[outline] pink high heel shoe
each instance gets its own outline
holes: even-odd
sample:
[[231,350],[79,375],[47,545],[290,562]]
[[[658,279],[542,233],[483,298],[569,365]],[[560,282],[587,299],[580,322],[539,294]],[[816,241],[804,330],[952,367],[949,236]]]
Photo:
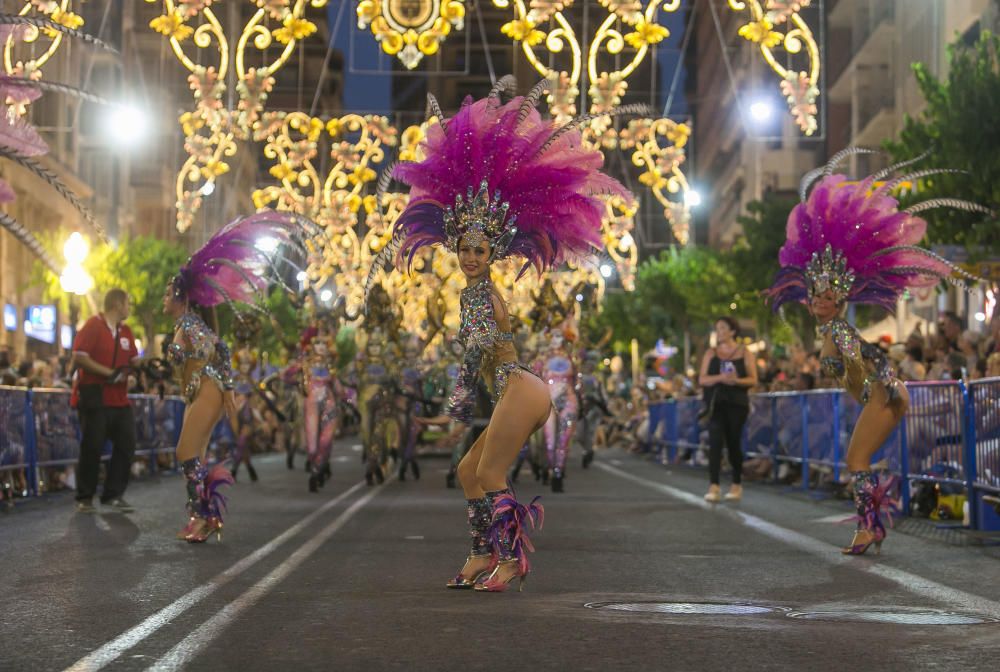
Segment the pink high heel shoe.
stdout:
[[[529,570],[522,567],[522,563],[517,559],[511,559],[498,562],[496,567],[486,579],[475,585],[474,589],[479,592],[504,592],[516,578],[518,580],[518,591],[521,592]],[[500,570],[512,566],[515,568],[515,572],[505,579],[499,579]]]

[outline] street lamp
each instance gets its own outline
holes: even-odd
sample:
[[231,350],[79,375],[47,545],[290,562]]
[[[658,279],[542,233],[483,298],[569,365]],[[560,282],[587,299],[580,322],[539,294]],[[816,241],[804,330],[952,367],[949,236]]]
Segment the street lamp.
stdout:
[[69,305],[70,311],[69,320],[72,339],[75,340],[76,328],[79,317],[79,296],[87,294],[94,286],[93,279],[82,266],[89,252],[89,242],[78,232],[73,232],[64,244],[63,251],[67,264],[60,278],[60,284],[63,290],[70,295]]
[[109,115],[105,115],[105,133],[110,141],[120,147],[130,147],[138,145],[142,140],[148,136],[150,124],[149,116],[146,110],[137,106],[129,104],[114,105]]
[[686,205],[690,208],[695,208],[701,205],[703,201],[700,192],[695,189],[690,189],[685,193],[684,197]]

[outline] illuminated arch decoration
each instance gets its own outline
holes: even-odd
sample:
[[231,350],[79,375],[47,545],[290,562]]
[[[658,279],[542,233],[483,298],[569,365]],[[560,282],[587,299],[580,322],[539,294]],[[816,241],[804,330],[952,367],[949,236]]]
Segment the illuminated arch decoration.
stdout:
[[438,52],[441,44],[453,29],[457,31],[464,28],[465,9],[464,0],[362,0],[357,7],[358,28],[363,30],[368,28],[385,53],[397,57],[406,68],[412,70],[421,62],[424,56],[431,56]]
[[[586,72],[588,113],[595,114],[609,111],[620,105],[628,87],[628,79],[645,59],[651,48],[669,36],[669,31],[657,23],[658,13],[678,11],[681,0],[648,0],[644,7],[642,0],[598,0],[606,12],[593,36],[580,35],[566,14],[575,0],[492,0],[496,7],[513,9],[514,19],[503,26],[501,32],[520,45],[521,50],[534,69],[553,83],[547,98],[553,117],[564,123],[579,114],[577,103]],[[598,117],[584,127],[584,138],[596,148],[605,151],[618,149],[631,150],[633,164],[646,170],[640,177],[661,204],[674,236],[682,245],[688,242],[690,217],[684,196],[689,187],[681,168],[685,158],[684,149],[691,127],[665,118],[631,120],[620,133],[608,117]],[[620,202],[609,203],[604,233],[608,252],[616,264],[624,287],[631,288],[635,272],[637,254],[632,236],[634,211],[630,213]],[[621,59],[627,45],[634,52]]]
[[[185,149],[189,156],[178,173],[176,181],[177,229],[183,232],[188,229],[201,206],[203,197],[230,168],[228,160],[238,153],[238,144],[260,134],[264,104],[275,82],[273,74],[286,64],[298,43],[316,31],[316,25],[304,17],[307,7],[319,8],[326,5],[327,0],[245,0],[257,9],[239,32],[234,44],[230,44],[227,28],[213,11],[214,0],[145,0],[150,3],[162,2],[163,14],[150,22],[150,27],[168,39],[175,56],[190,73],[187,79],[195,101],[194,109],[181,115],[179,120],[185,136]],[[222,101],[231,67],[237,83],[238,103],[236,110],[228,110]],[[260,65],[250,65],[252,55]]]
[[[309,217],[325,230],[328,241],[321,258],[307,270],[308,284],[320,288],[332,279],[338,288],[349,289],[348,306],[356,310],[360,305],[364,275],[374,247],[381,249],[388,237],[386,227],[377,222],[373,195],[367,193],[377,177],[377,168],[385,161],[385,147],[396,147],[399,141],[397,131],[384,116],[350,114],[327,120],[309,116],[301,112],[265,112],[256,137],[265,142],[264,155],[273,162],[269,172],[279,182],[253,192],[254,207],[293,211]],[[363,239],[358,235],[359,213],[363,210],[368,213],[369,234]],[[316,163],[322,149],[330,166],[325,175],[320,173]],[[388,210],[393,221],[406,203],[389,203]]]
[[[28,25],[24,27],[23,34],[18,41],[10,37],[5,42],[3,55],[5,72],[9,75],[28,78],[36,81],[42,78],[42,68],[53,58],[67,36],[55,30]],[[77,29],[83,26],[84,19],[72,11],[71,0],[25,0],[17,15],[25,17],[35,17],[45,19],[68,28]],[[18,43],[34,46],[33,53],[27,60],[18,60],[15,51]],[[26,107],[22,105],[16,109],[17,115],[23,115]]]
[[[820,51],[814,36],[806,21],[802,18],[800,11],[812,4],[812,0],[728,0],[729,7],[736,12],[748,12],[750,21],[739,29],[739,35],[758,46],[769,67],[782,79],[780,87],[796,123],[805,135],[810,136],[818,129],[816,100],[819,95]],[[774,52],[779,48],[784,51],[790,64],[782,65]]]
[[[670,32],[656,21],[661,12],[675,12],[680,8],[681,0],[597,0],[608,13],[592,36],[580,36],[566,14],[575,0],[493,0],[496,7],[513,9],[514,19],[503,26],[502,33],[517,43],[533,68],[554,83],[548,99],[553,115],[563,121],[578,115],[577,102],[585,78],[590,113],[599,113],[619,105],[628,88],[628,80],[655,45],[668,38]],[[815,133],[820,60],[817,42],[799,10],[810,5],[812,0],[728,0],[731,10],[749,13],[750,20],[738,33],[759,46],[767,64],[782,78],[781,87],[797,125],[806,136]],[[618,133],[607,117],[595,120],[585,130],[585,138],[604,151],[618,147],[632,152],[632,163],[645,170],[639,177],[659,202],[677,240],[685,245],[689,238],[690,212],[685,202],[689,186],[682,170],[690,127],[665,118],[633,120]],[[803,66],[802,70],[780,63],[775,53],[780,45],[789,61]],[[628,273],[627,267],[619,263],[619,270]]]

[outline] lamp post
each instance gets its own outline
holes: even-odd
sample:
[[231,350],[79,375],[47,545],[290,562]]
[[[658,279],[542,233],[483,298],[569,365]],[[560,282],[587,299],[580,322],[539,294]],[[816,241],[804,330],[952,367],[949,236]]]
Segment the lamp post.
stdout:
[[71,331],[71,341],[75,340],[76,328],[79,317],[79,296],[87,294],[94,286],[93,279],[82,266],[89,252],[89,242],[78,232],[73,232],[64,244],[63,251],[67,264],[60,278],[60,284],[63,290],[70,295],[69,303],[70,311],[69,319]]

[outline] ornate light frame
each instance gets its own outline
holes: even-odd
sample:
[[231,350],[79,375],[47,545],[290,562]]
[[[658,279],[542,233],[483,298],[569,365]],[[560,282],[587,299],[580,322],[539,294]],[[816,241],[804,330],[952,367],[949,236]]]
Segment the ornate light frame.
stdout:
[[[385,53],[391,56],[396,56],[407,69],[411,70],[417,67],[424,57],[436,54],[441,44],[453,30],[463,30],[466,11],[464,0],[362,0],[357,6],[358,28],[362,30],[368,28]],[[407,16],[407,10],[412,10],[412,16]]]
[[[225,25],[211,8],[217,0],[144,0],[149,3],[162,3],[164,13],[150,22],[150,27],[167,38],[177,59],[189,72],[188,80],[195,102],[194,109],[181,115],[179,120],[185,136],[185,149],[189,156],[178,173],[176,181],[177,228],[182,232],[189,228],[202,203],[202,197],[218,178],[230,170],[228,160],[237,154],[239,142],[252,138],[259,130],[266,99],[275,82],[273,75],[287,63],[299,41],[316,31],[316,25],[304,17],[307,7],[322,8],[328,0],[245,0],[257,9],[242,27],[234,44],[230,44]],[[284,45],[275,58],[261,67],[247,66],[248,48],[262,54],[275,42]],[[236,110],[227,109],[222,99],[226,89],[225,82],[232,69],[237,81],[238,105]],[[214,65],[204,65],[203,61],[214,45]],[[269,27],[271,21],[281,25]]]

